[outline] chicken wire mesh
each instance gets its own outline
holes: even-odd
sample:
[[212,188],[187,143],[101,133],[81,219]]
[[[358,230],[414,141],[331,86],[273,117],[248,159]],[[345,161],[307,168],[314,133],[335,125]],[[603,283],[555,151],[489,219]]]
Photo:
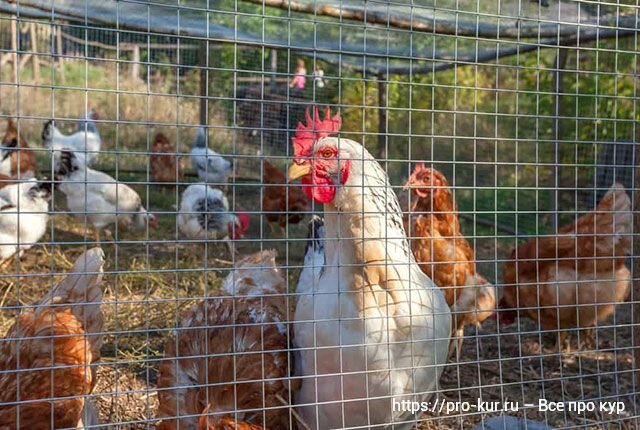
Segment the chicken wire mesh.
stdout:
[[437,0],[428,2],[203,0],[153,1],[20,0],[0,3],[0,114],[5,132],[0,151],[0,335],[0,428],[382,428],[635,428],[638,414],[634,357],[637,349],[633,226],[637,129],[638,2]]

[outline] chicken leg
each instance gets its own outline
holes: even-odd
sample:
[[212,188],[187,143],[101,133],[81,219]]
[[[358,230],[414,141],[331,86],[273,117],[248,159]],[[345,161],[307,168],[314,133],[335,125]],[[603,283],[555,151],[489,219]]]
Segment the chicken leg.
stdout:
[[556,346],[557,352],[562,353],[571,353],[571,340],[568,331],[559,331],[557,335],[558,336]]
[[268,222],[268,223],[270,230],[270,237],[276,237],[277,233],[276,228],[273,222]]
[[452,335],[452,340],[451,338],[449,349],[449,356],[450,358],[455,350],[456,357],[456,361],[459,361],[464,340],[464,327],[459,327]]
[[237,254],[238,256],[238,252],[232,240],[230,239],[228,239],[225,241],[229,251],[231,259],[233,260],[233,259]]
[[595,335],[595,330],[594,326],[589,328],[585,329],[582,335],[582,339],[581,346],[582,348],[591,349],[589,350],[597,349],[597,345]]

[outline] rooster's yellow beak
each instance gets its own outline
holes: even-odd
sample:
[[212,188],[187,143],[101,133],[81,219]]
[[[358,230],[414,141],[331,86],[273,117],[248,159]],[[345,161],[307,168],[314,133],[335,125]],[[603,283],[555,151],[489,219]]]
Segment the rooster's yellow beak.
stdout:
[[307,164],[297,164],[293,163],[295,164],[291,164],[288,170],[288,178],[289,182],[301,177],[305,176],[311,173],[311,167]]

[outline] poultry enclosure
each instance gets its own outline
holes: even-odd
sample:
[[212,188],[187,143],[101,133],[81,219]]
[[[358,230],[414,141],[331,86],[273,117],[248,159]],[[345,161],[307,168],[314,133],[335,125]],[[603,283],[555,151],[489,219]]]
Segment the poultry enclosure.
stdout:
[[[460,429],[545,428],[629,429],[638,427],[639,303],[636,226],[639,219],[636,170],[640,112],[637,106],[639,5],[632,1],[551,0],[515,2],[470,0],[384,1],[159,0],[155,1],[20,0],[0,3],[0,324],[0,380],[12,387],[0,401],[0,428],[152,428],[276,429],[375,428]],[[59,286],[95,265],[101,291],[72,299],[56,296]],[[100,246],[105,261],[80,264]],[[96,329],[86,319],[97,306],[102,320]],[[37,427],[29,416],[43,410]]]

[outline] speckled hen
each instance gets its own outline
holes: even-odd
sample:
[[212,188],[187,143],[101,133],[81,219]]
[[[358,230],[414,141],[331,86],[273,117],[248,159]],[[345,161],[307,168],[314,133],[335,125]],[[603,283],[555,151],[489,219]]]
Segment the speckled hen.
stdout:
[[276,251],[269,250],[253,254],[240,260],[233,271],[224,280],[221,290],[193,307],[183,315],[175,337],[166,344],[165,359],[160,367],[158,385],[160,429],[195,428],[202,422],[214,423],[227,416],[240,423],[252,424],[272,429],[289,428],[289,376],[287,307],[285,297],[285,282],[275,263]]
[[96,423],[96,414],[87,398],[96,382],[95,367],[89,366],[99,360],[102,341],[103,316],[101,312],[102,293],[101,284],[104,254],[100,248],[94,248],[81,255],[76,261],[68,276],[39,301],[25,308],[18,316],[15,323],[0,343],[0,429],[46,430],[53,428],[82,428]]

